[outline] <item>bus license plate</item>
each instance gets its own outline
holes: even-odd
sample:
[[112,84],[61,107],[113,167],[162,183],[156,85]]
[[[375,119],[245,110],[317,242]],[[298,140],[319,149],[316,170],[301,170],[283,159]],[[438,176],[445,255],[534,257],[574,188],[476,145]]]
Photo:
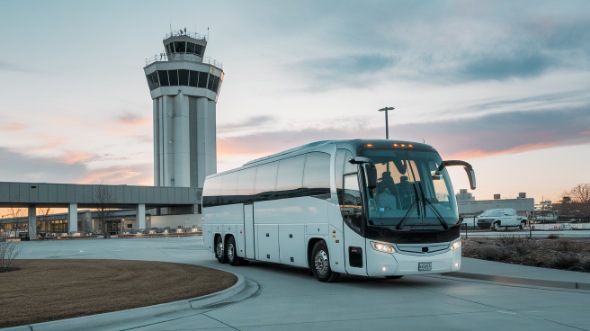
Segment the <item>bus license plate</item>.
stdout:
[[431,271],[432,269],[432,262],[419,262],[418,265],[418,271]]

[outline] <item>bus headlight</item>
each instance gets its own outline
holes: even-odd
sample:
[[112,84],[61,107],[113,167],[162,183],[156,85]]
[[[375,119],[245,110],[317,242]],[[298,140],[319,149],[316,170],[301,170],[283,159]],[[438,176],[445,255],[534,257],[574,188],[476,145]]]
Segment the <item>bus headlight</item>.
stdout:
[[461,248],[461,240],[458,240],[454,242],[450,245],[450,249],[452,250],[456,250],[460,248]]
[[381,252],[388,253],[390,254],[395,253],[395,248],[394,250],[393,246],[387,244],[376,242],[371,242],[373,249],[374,249]]

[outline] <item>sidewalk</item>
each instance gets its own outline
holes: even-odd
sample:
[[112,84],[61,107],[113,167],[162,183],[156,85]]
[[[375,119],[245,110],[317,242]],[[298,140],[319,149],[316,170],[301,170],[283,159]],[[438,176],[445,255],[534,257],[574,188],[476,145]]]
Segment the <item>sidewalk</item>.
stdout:
[[570,289],[576,289],[590,291],[590,273],[584,272],[568,271],[511,264],[481,260],[463,257],[462,260],[462,267],[460,272],[448,273],[444,275],[455,277],[481,280],[509,284],[559,288]]

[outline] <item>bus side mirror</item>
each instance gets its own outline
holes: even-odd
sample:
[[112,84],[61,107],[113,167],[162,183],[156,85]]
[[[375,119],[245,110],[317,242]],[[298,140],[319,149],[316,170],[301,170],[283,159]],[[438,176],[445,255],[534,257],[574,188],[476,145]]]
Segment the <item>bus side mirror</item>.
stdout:
[[354,164],[359,164],[362,168],[365,175],[366,182],[368,189],[373,189],[377,187],[377,171],[375,166],[371,159],[364,157],[357,156],[348,160],[349,163]]
[[442,163],[437,170],[437,172],[441,172],[444,167],[453,166],[463,166],[467,174],[469,181],[471,190],[477,189],[476,188],[476,180],[475,173],[471,165],[468,163],[464,161],[456,160],[446,160],[448,161],[443,161]]

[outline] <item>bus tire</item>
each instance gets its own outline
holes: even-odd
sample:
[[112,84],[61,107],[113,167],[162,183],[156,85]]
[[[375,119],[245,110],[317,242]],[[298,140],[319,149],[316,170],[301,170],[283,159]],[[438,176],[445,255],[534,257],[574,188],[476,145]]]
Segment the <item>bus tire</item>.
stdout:
[[242,264],[242,260],[238,255],[237,257],[235,240],[233,236],[231,236],[226,240],[227,242],[225,246],[225,255],[228,263],[233,266],[238,266]]
[[339,273],[333,272],[330,267],[329,254],[327,246],[324,241],[318,241],[314,246],[312,251],[311,260],[311,268],[315,276],[319,281],[324,282],[333,282],[337,280],[339,276]]
[[223,242],[221,238],[221,236],[217,236],[215,240],[215,256],[219,263],[225,263],[227,262],[227,258],[225,252]]

